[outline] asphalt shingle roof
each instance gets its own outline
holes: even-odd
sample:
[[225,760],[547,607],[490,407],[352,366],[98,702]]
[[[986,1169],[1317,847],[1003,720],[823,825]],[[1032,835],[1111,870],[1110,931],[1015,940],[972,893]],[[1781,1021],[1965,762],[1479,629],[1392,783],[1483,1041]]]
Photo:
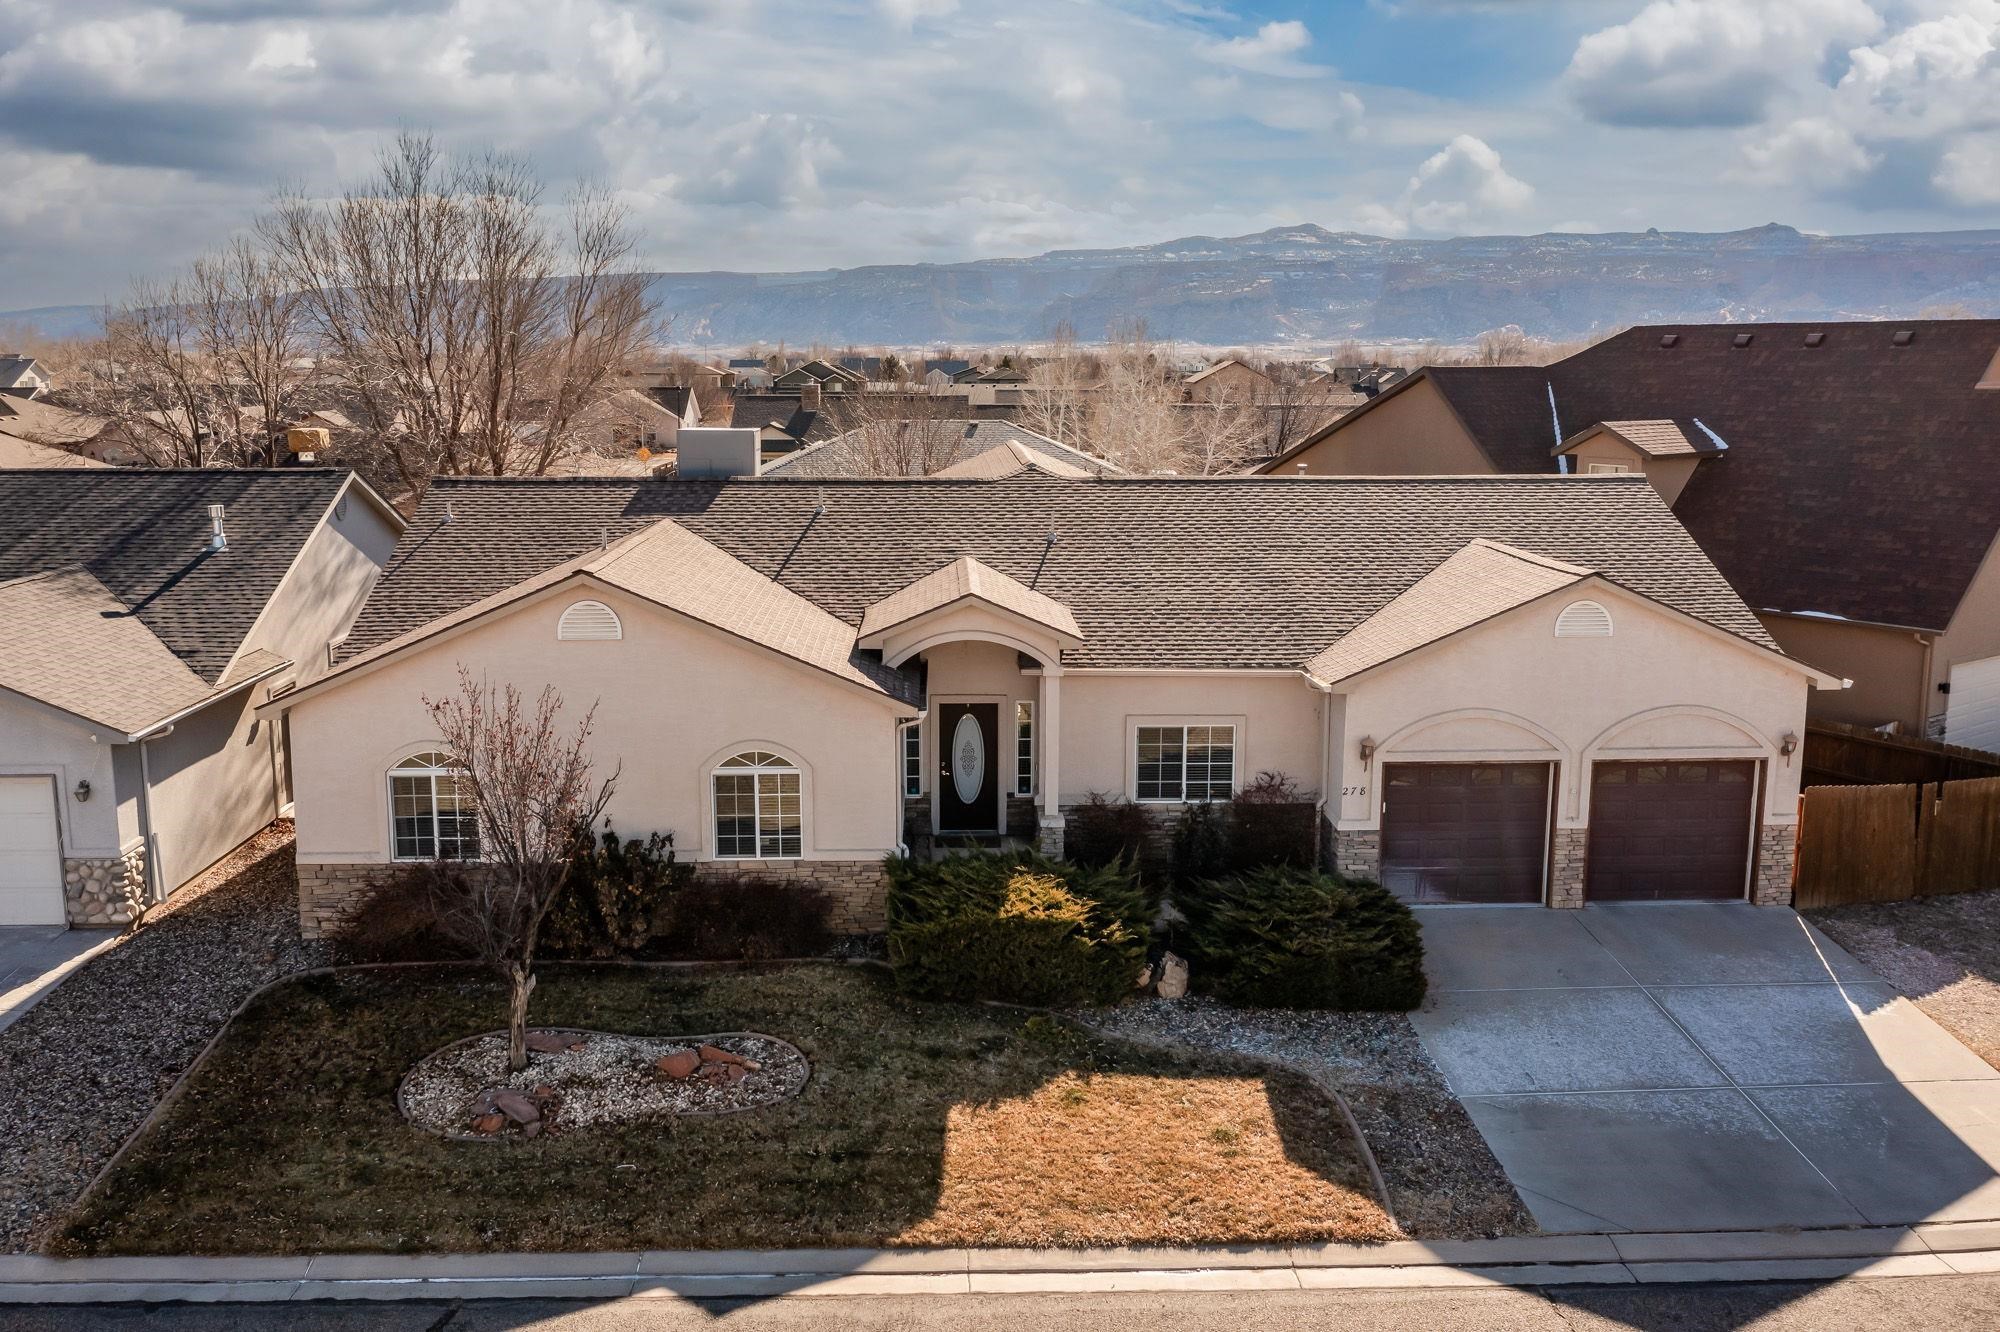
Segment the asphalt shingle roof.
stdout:
[[1728,446],[1703,458],[1675,503],[1675,512],[1751,606],[1929,629],[1946,628],[2000,531],[2000,486],[1990,481],[2000,460],[2000,382],[1991,378],[2000,348],[2000,319],[1638,326],[1547,367],[1439,367],[1421,372],[1435,384],[1500,472],[1549,473],[1558,436],[1570,438],[1596,423],[1698,419]]
[[1078,667],[1299,667],[1474,539],[1487,538],[1597,570],[1629,588],[1768,648],[1769,637],[1642,477],[1309,478],[1058,478],[1027,472],[1002,480],[485,480],[441,478],[433,485],[346,643],[360,652],[666,516],[850,625],[859,626],[869,606],[966,555],[1072,609],[1084,642],[1065,662]]
[[[201,680],[214,685],[349,474],[331,469],[242,470],[97,469],[0,471],[0,581],[76,566],[88,571]],[[211,502],[225,504],[226,551],[209,552]]]
[[[941,437],[948,428],[958,436],[947,445],[940,437],[934,472],[971,461],[981,455],[1010,444],[1021,445],[1068,468],[1096,474],[1121,470],[1112,463],[1006,421],[975,420],[955,421],[921,420],[912,424],[915,429],[934,432]],[[839,477],[863,474],[866,470],[861,458],[864,447],[861,431],[850,431],[788,455],[768,465],[764,474],[794,477]]]

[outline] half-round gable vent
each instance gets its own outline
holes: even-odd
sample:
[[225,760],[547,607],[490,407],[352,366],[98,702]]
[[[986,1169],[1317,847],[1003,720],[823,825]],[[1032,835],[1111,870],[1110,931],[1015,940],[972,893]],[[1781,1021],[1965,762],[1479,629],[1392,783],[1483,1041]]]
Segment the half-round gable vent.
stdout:
[[558,640],[617,640],[622,638],[622,625],[617,614],[608,606],[593,599],[573,603],[564,611],[559,622]]
[[1606,607],[1597,601],[1580,600],[1565,607],[1557,617],[1555,631],[1556,637],[1607,637],[1613,634],[1612,618]]

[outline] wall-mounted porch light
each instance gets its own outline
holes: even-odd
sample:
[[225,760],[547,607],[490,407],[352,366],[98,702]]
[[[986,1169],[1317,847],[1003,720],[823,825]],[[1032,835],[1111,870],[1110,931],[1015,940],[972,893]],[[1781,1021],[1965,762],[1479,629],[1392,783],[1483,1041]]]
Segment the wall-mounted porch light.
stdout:
[[90,796],[92,788],[88,779],[80,779],[73,790],[74,798],[79,802],[87,802]]
[[1780,739],[1779,752],[1789,763],[1791,756],[1797,751],[1799,744],[1799,739],[1796,733],[1788,731]]
[[1364,736],[1358,741],[1358,753],[1365,769],[1370,765],[1376,750],[1376,743],[1372,737]]

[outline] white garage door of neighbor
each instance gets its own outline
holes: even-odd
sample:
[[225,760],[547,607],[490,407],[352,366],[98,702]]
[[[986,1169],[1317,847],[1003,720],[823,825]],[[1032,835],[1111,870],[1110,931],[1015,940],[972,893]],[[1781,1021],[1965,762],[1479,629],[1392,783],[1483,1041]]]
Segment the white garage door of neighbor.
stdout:
[[61,925],[65,919],[61,853],[52,780],[47,777],[0,777],[0,925]]
[[1953,664],[1950,673],[1950,691],[1947,697],[1946,739],[1949,743],[2000,752],[2000,656]]

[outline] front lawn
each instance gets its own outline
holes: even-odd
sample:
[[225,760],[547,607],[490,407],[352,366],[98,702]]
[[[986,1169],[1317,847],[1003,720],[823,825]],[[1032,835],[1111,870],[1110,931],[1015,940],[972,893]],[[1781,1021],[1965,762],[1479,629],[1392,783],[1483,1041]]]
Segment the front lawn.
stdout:
[[501,987],[470,969],[403,969],[307,978],[277,988],[238,1020],[178,1103],[104,1185],[80,1205],[54,1245],[66,1254],[564,1250],[890,1245],[1171,1244],[1394,1238],[1336,1110],[1304,1080],[1209,1055],[1179,1055],[1103,1041],[1017,1010],[907,1001],[877,974],[829,965],[744,972],[547,966],[534,999],[536,1024],[658,1035],[759,1031],[793,1042],[813,1061],[812,1078],[799,1098],[751,1114],[666,1120],[493,1143],[444,1142],[406,1124],[394,1105],[395,1084],[416,1060],[452,1040],[503,1025]]

